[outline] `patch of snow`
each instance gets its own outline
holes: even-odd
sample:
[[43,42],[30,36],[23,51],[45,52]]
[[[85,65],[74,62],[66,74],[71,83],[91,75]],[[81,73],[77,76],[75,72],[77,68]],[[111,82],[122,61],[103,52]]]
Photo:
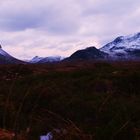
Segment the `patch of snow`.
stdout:
[[36,56],[29,62],[32,63],[40,63],[53,62],[58,62],[64,59],[64,57],[58,56],[54,56],[44,57],[40,57]]
[[41,60],[43,62],[56,62],[61,61],[61,57],[59,56],[54,56],[56,57],[52,56],[49,56],[51,57],[47,57]]
[[45,58],[42,57],[36,56],[31,60],[28,62],[35,63],[36,63]]
[[40,136],[40,140],[52,140],[53,138],[53,136],[51,132],[50,132],[46,135]]

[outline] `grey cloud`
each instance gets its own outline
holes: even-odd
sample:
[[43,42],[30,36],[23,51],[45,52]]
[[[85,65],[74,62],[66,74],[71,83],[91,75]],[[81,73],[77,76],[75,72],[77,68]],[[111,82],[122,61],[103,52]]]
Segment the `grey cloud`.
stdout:
[[25,0],[25,2],[23,2],[19,3],[20,0],[13,0],[13,2],[6,2],[9,4],[3,4],[2,8],[0,10],[0,29],[10,31],[10,30],[15,31],[28,29],[33,28],[37,28],[45,30],[48,32],[55,34],[66,34],[73,33],[77,31],[79,25],[79,21],[77,21],[76,8],[70,7],[69,8],[68,3],[64,2],[62,4],[58,1],[47,2],[47,0],[43,0],[42,3],[38,0],[34,0],[34,3],[31,4],[30,1]]
[[[62,1],[58,0],[10,0],[0,0],[0,6],[1,4],[0,13],[0,33],[4,36],[1,36],[0,40],[5,46],[19,57],[23,57],[22,52],[24,50],[28,50],[28,55],[30,57],[35,54],[40,53],[37,55],[45,55],[45,47],[47,55],[51,55],[56,53],[56,52],[64,55],[68,55],[72,52],[78,49],[86,47],[92,45],[90,40],[93,40],[93,45],[97,45],[97,47],[100,47],[111,40],[120,35],[125,35],[137,32],[139,32],[140,28],[140,19],[139,21],[140,13],[140,9],[139,11],[140,4],[139,0],[66,0]],[[19,48],[16,54],[13,48]],[[80,42],[81,46],[77,43]],[[27,54],[24,52],[26,56]]]

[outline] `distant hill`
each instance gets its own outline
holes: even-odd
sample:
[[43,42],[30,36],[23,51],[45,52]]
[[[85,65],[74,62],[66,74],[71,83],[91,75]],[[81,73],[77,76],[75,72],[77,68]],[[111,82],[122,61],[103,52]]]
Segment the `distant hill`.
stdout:
[[56,56],[46,57],[42,57],[36,56],[30,61],[28,62],[33,63],[46,63],[59,62],[63,59],[61,56]]
[[70,60],[95,60],[106,59],[108,56],[108,54],[102,51],[101,51],[98,49],[94,47],[88,47],[88,48],[81,50],[79,50],[72,54],[69,58],[65,59],[65,60],[69,61]]

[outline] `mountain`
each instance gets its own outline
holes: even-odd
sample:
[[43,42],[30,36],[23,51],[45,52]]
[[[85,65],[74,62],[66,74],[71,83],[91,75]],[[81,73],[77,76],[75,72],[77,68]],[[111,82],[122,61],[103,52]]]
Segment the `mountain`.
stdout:
[[28,62],[33,63],[37,63],[41,60],[45,58],[42,57],[36,56],[34,57]]
[[2,48],[0,44],[0,64],[19,64],[26,63],[22,61],[15,58],[6,52],[2,49]]
[[69,60],[67,61],[72,60],[97,60],[106,59],[108,56],[108,54],[102,51],[101,51],[98,49],[92,46],[93,47],[89,47],[85,49],[76,51],[76,52],[72,54],[69,58],[68,58],[64,60]]
[[[36,56],[31,60],[27,62],[32,63],[46,63],[59,62],[64,59],[64,61],[83,60],[140,60],[140,33],[137,33],[132,35],[126,36],[120,36],[115,39],[111,42],[102,47],[103,48],[98,49],[93,46],[89,47],[85,49],[79,50],[75,52],[69,57],[65,59],[60,56],[41,57]],[[19,60],[15,58],[2,49],[1,44],[0,47],[0,64],[13,64],[26,63],[26,62]]]
[[140,33],[135,33],[137,34],[126,36],[122,36],[118,37],[113,41],[104,46],[99,50],[102,51],[106,53],[108,53],[111,58],[114,58],[119,59],[117,58],[123,59],[121,58],[128,59],[140,59]]
[[56,56],[44,57],[40,57],[36,56],[29,62],[32,63],[47,63],[58,62],[62,60],[63,58],[60,56]]

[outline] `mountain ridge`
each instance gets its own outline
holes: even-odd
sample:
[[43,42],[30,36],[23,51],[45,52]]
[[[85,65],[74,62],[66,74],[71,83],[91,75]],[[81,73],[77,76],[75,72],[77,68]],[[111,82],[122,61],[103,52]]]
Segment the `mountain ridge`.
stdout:
[[53,63],[62,61],[66,61],[85,60],[140,60],[140,31],[139,33],[133,34],[126,36],[120,36],[116,38],[111,42],[108,43],[102,47],[98,49],[95,47],[94,46],[88,47],[84,49],[78,50],[76,51],[68,57],[64,59],[63,57],[59,56],[42,57],[36,56],[27,62],[22,61],[15,58],[8,53],[2,49],[1,44],[0,47],[0,64],[13,64],[24,63],[37,64],[42,63],[40,64],[47,63]]
[[61,56],[56,56],[42,57],[36,56],[34,57],[28,62],[33,63],[46,63],[59,62],[63,59]]
[[125,36],[120,36],[115,39],[111,42],[100,48],[100,50],[105,52],[109,54],[111,58],[112,57],[113,57],[117,59],[117,58],[120,59],[118,58],[131,59],[140,59],[140,33],[136,33],[136,34]]
[[108,55],[107,53],[101,51],[95,47],[93,46],[89,47],[85,48],[87,49],[78,50],[75,52],[69,57],[64,60],[70,61],[73,60],[97,60],[106,59]]

